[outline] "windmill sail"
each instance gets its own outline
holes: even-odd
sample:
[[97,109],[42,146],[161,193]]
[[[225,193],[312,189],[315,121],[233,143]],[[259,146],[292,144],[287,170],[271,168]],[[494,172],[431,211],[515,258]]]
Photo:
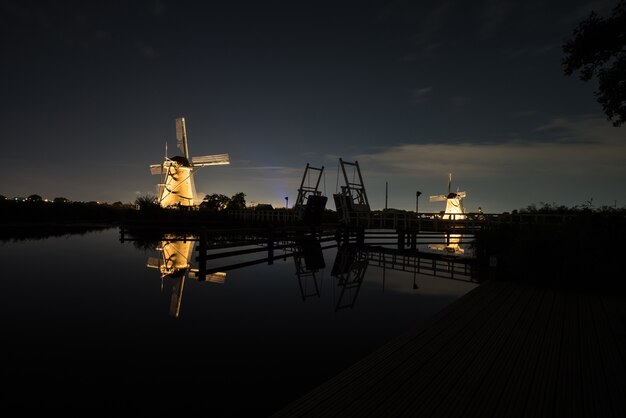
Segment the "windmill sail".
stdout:
[[230,163],[229,158],[229,154],[217,154],[213,155],[208,155],[204,156],[192,157],[191,163],[193,167],[202,167],[212,165],[222,165]]
[[162,175],[166,173],[166,171],[163,165],[161,164],[152,164],[154,165],[150,165],[150,171],[152,175]]
[[447,200],[447,196],[443,195],[437,195],[433,196],[430,196],[429,201],[432,202],[443,201]]
[[189,155],[188,151],[186,130],[185,119],[181,117],[176,119],[176,129],[177,147],[182,156],[189,160]]

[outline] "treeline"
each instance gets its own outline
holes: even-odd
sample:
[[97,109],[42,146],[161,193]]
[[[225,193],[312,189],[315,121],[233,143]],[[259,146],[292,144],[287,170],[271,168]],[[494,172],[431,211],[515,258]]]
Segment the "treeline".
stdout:
[[550,222],[548,218],[540,222],[505,222],[491,224],[476,234],[475,246],[482,272],[488,276],[502,280],[511,280],[577,288],[611,288],[622,285],[621,241],[626,233],[626,208],[604,207],[595,208],[590,205],[570,207],[543,204],[538,207],[531,205],[522,213],[530,214],[563,215]]
[[604,205],[597,207],[593,205],[593,197],[582,204],[573,206],[560,205],[553,203],[540,202],[538,205],[534,203],[518,210],[514,210],[513,213],[528,214],[579,214],[592,213],[615,214],[626,214],[626,207],[618,208],[616,205],[612,206]]
[[[242,191],[230,197],[222,194],[216,194],[206,195],[200,205],[194,209],[213,212],[220,212],[230,210],[237,210],[246,208],[245,194]],[[151,194],[147,194],[138,197],[135,201],[135,206],[140,209],[145,210],[156,210],[161,209],[156,195]]]
[[246,209],[245,193],[237,193],[231,197],[218,194],[208,195],[200,205],[195,207],[161,208],[155,195],[148,194],[137,197],[134,203],[128,203],[116,202],[112,204],[99,202],[74,202],[64,198],[56,198],[52,200],[46,200],[37,195],[32,195],[27,198],[9,199],[0,196],[0,223],[6,231],[12,226],[23,228],[28,225],[74,224],[107,225],[113,226],[124,223],[161,224],[167,224],[186,223],[195,224],[199,223],[220,225],[228,223],[228,210]]
[[125,211],[134,210],[134,205],[118,203],[112,204],[93,202],[72,202],[64,200],[48,201],[27,199],[23,200],[6,199],[0,201],[0,209],[3,215],[0,218],[0,223],[6,224],[21,223],[27,222],[32,223],[71,222],[72,221],[108,221],[118,219]]

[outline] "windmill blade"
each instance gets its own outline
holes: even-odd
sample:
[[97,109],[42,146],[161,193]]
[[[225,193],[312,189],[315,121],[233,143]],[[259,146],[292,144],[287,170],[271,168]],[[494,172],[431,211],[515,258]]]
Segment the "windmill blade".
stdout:
[[435,196],[430,196],[429,201],[430,202],[445,201],[447,200],[447,196],[443,195],[439,195]]
[[458,192],[456,193],[458,198],[465,198],[466,196],[466,192]]
[[160,175],[165,174],[165,169],[162,164],[152,164],[154,165],[150,165],[150,171],[152,175]]
[[227,273],[223,272],[215,272],[217,273],[208,274],[206,275],[205,280],[212,283],[224,284],[226,277]]
[[448,189],[448,194],[450,194],[451,190],[451,178],[452,174],[450,172],[449,174]]
[[229,158],[229,154],[216,154],[214,155],[208,155],[196,157],[192,157],[192,161],[191,162],[193,167],[202,167],[212,165],[222,165],[230,163]]
[[176,119],[176,131],[177,147],[179,151],[185,158],[189,159],[188,151],[186,130],[185,119],[181,117]]
[[162,264],[163,266],[163,262],[162,258],[150,257],[149,256],[147,263],[147,267],[152,268],[160,268]]

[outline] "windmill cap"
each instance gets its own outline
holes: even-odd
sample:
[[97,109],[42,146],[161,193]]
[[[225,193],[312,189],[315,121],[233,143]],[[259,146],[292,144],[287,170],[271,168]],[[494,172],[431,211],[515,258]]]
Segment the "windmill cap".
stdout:
[[181,165],[187,167],[191,167],[191,165],[188,159],[183,156],[175,156],[171,158],[171,160],[176,162]]
[[457,193],[452,192],[448,194],[447,197],[448,199],[452,199],[457,197]]

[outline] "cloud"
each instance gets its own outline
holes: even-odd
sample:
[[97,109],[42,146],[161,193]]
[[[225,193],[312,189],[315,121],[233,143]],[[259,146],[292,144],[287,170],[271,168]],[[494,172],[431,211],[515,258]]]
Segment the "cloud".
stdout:
[[585,176],[603,176],[626,175],[626,166],[622,163],[626,158],[626,141],[619,129],[613,127],[603,119],[595,118],[581,118],[577,119],[557,118],[536,130],[542,132],[551,132],[552,136],[549,141],[525,140],[520,138],[500,143],[485,144],[471,143],[444,144],[440,143],[422,144],[404,144],[390,147],[378,153],[362,154],[354,157],[363,165],[367,167],[368,173],[400,173],[404,176],[410,177],[429,178],[438,177],[450,171],[463,172],[464,177],[477,180],[486,178],[541,174],[551,173],[560,177],[573,179]]
[[268,171],[287,171],[292,170],[294,169],[289,167],[283,166],[251,166],[249,167],[237,167],[237,169],[244,170],[249,170]]
[[431,87],[422,87],[424,88],[415,89],[412,93],[412,99],[413,103],[422,103],[426,101],[432,89]]
[[95,29],[92,33],[94,39],[102,41],[109,41],[113,39],[111,32],[105,30],[99,29]]
[[152,15],[156,17],[163,16],[166,12],[166,7],[164,2],[160,0],[156,0],[152,5],[151,10]]
[[450,99],[452,104],[459,107],[466,105],[469,101],[468,97],[456,96]]
[[481,15],[482,19],[482,25],[480,29],[480,34],[483,39],[493,38],[504,24],[509,17],[514,13],[514,4],[512,1],[496,0],[488,0],[484,3]]
[[521,111],[510,112],[509,115],[513,118],[526,118],[532,116],[533,116],[538,112],[535,110],[519,110]]
[[147,45],[142,41],[137,39],[134,43],[135,48],[140,52],[143,57],[150,59],[154,59],[159,57],[160,55],[157,49],[151,46]]
[[537,47],[533,49],[531,53],[536,56],[546,54],[558,49],[559,54],[560,52],[560,45],[555,43],[550,43],[548,44],[542,45]]
[[537,45],[532,45],[516,48],[507,47],[501,51],[502,56],[507,59],[529,59],[527,58],[545,59],[545,55],[552,54],[560,54],[560,45],[554,42]]
[[4,10],[5,13],[12,18],[16,18],[23,22],[37,26],[43,29],[49,29],[51,25],[50,19],[47,13],[40,7],[26,3],[26,5],[22,2],[6,0],[0,3],[0,9]]

